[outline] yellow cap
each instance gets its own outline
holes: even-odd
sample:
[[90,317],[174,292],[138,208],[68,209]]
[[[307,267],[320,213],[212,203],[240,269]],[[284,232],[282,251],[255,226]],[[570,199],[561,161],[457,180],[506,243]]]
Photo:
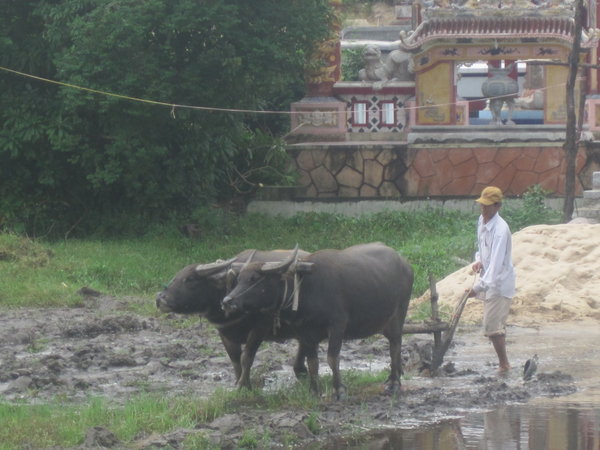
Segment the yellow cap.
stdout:
[[479,203],[487,206],[498,203],[502,202],[503,196],[502,191],[498,188],[494,186],[487,186],[482,192],[480,198],[474,200]]

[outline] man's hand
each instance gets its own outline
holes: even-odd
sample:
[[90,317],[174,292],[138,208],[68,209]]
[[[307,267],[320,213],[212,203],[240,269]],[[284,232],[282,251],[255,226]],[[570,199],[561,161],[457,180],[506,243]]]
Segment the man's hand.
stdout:
[[483,267],[482,263],[478,261],[479,262],[475,262],[472,266],[472,271],[477,274],[479,274],[481,271]]

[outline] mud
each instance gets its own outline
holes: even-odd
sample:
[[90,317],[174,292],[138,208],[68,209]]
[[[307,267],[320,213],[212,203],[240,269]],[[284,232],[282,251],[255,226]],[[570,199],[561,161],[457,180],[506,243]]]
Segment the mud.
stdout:
[[[208,322],[178,315],[143,316],[131,312],[136,305],[153,300],[134,298],[113,298],[106,296],[87,296],[82,308],[0,310],[0,391],[3,401],[33,403],[57,398],[69,401],[86,401],[91,396],[100,396],[119,404],[142,392],[158,392],[170,395],[208,396],[218,388],[235,389],[230,363],[214,329]],[[199,423],[196,428],[176,430],[165,435],[139,436],[134,442],[122,443],[108,430],[98,427],[89,429],[82,447],[181,448],[184,440],[189,434],[203,433],[214,446],[220,448],[239,448],[241,438],[251,430],[260,438],[258,447],[281,447],[324,448],[345,437],[383,428],[412,428],[502,404],[524,403],[535,397],[568,395],[578,389],[572,376],[560,370],[540,371],[531,381],[523,382],[519,367],[527,357],[522,355],[515,359],[515,369],[506,377],[497,376],[492,349],[476,329],[464,329],[455,334],[456,345],[447,355],[443,376],[432,378],[423,371],[430,357],[432,340],[427,336],[406,336],[403,354],[405,373],[402,390],[396,399],[384,394],[383,390],[366,393],[350,391],[347,399],[339,402],[325,396],[316,411],[304,411],[292,408],[275,411],[242,409],[207,423]],[[253,365],[253,385],[266,389],[284,388],[295,381],[292,375],[291,363],[296,347],[295,342],[263,344]],[[343,369],[380,371],[388,366],[387,342],[383,337],[345,343],[342,351]],[[321,372],[326,374],[325,349],[321,346]]]

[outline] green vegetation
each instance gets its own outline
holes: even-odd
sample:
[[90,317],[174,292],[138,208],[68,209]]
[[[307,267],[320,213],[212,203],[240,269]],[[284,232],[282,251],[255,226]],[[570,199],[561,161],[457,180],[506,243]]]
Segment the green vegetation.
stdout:
[[53,241],[32,240],[13,234],[4,234],[0,240],[0,284],[7,287],[0,292],[0,304],[7,306],[56,306],[77,304],[79,297],[76,291],[85,286],[107,294],[151,298],[180,269],[187,264],[212,261],[231,256],[246,248],[292,248],[297,244],[308,252],[324,248],[343,248],[357,243],[381,241],[401,252],[414,265],[416,276],[414,295],[419,295],[428,288],[427,273],[441,277],[460,267],[455,257],[469,260],[473,252],[475,215],[437,210],[427,210],[417,214],[386,212],[354,218],[333,215],[306,213],[287,219],[250,215],[242,217],[232,215],[217,220],[223,226],[205,227],[201,225],[200,237],[196,240],[187,238],[177,232],[161,233],[155,229],[146,236],[136,238]]
[[101,426],[109,429],[122,440],[130,440],[138,433],[143,431],[154,432],[165,432],[175,427],[192,427],[201,419],[198,407],[203,404],[188,397],[169,399],[163,396],[143,395],[129,400],[122,408],[107,404],[103,399],[93,398],[84,405],[69,405],[59,402],[42,405],[12,405],[0,403],[0,420],[3,425],[0,430],[0,449],[19,448],[27,447],[34,448],[45,448],[52,447],[63,448],[79,445],[83,442],[85,432],[89,427]]
[[507,217],[512,230],[518,230],[532,224],[541,223],[558,223],[562,217],[557,211],[550,208],[545,204],[545,198],[552,192],[543,189],[540,185],[533,185],[528,188],[522,196],[522,201],[520,205],[516,206],[509,200],[506,206],[502,212],[502,215]]
[[[305,422],[314,433],[319,431],[319,415],[317,411],[320,400],[310,393],[307,386],[299,384],[292,388],[271,393],[260,391],[234,390],[230,391],[218,390],[208,399],[192,396],[169,397],[153,394],[144,394],[128,399],[123,406],[111,404],[100,398],[92,398],[84,404],[67,404],[58,400],[54,403],[41,405],[25,405],[0,403],[0,420],[4,426],[0,429],[0,449],[23,448],[73,447],[82,443],[87,429],[100,426],[108,429],[125,443],[141,433],[164,433],[177,428],[193,428],[199,423],[207,423],[222,415],[246,408],[260,408],[264,410],[294,409],[307,415]],[[375,383],[380,385],[382,377],[349,376],[346,380],[349,392],[358,392]],[[243,438],[244,447],[250,448],[269,438],[249,429]],[[202,448],[211,448],[203,434],[188,435],[187,444],[196,443]],[[324,388],[331,390],[331,377],[323,377]]]
[[[410,261],[415,271],[414,296],[420,296],[428,287],[428,274],[440,279],[456,270],[472,259],[475,248],[475,226],[478,212],[466,213],[436,209],[427,209],[416,212],[383,212],[355,217],[325,214],[305,213],[289,218],[275,218],[258,215],[238,216],[222,212],[198,217],[199,238],[192,239],[182,236],[174,225],[148,229],[146,236],[107,239],[100,236],[86,240],[46,241],[29,239],[15,234],[0,234],[0,304],[6,306],[52,306],[75,305],[81,300],[76,291],[85,286],[107,294],[151,298],[179,270],[186,265],[229,257],[247,248],[292,248],[297,244],[308,252],[324,248],[342,248],[359,243],[380,241],[396,249]],[[533,223],[558,223],[560,213],[543,207],[543,192],[533,188],[524,198],[522,207],[507,201],[503,214],[514,231]],[[148,313],[152,313],[152,301],[147,301]]]
[[[330,33],[330,8],[328,0],[309,0],[290,2],[267,0],[232,0],[225,2],[199,2],[195,0],[148,0],[144,1],[80,0],[53,3],[45,0],[3,1],[0,24],[0,226],[35,235],[81,235],[101,225],[113,224],[120,214],[148,221],[163,220],[175,213],[187,215],[197,205],[226,200],[253,191],[259,183],[280,185],[290,178],[286,170],[287,157],[278,138],[289,130],[288,114],[260,114],[264,111],[289,111],[289,104],[304,96],[304,69],[315,45]],[[32,78],[25,75],[48,79],[64,85]],[[229,112],[222,109],[244,110],[257,112]]]
[[359,72],[365,65],[363,57],[364,47],[344,49],[342,51],[341,62],[342,81],[359,81]]

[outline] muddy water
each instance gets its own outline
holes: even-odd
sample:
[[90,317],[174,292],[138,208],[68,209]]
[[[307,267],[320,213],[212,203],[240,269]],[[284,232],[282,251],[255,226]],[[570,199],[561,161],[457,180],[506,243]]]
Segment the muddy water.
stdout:
[[[380,430],[343,442],[339,440],[329,443],[329,449],[342,445],[348,448],[438,450],[480,449],[585,450],[600,450],[600,326],[596,323],[581,322],[577,323],[545,325],[539,329],[513,327],[509,328],[508,347],[513,369],[505,380],[508,386],[521,384],[526,387],[538,379],[556,372],[572,375],[577,387],[577,393],[549,398],[536,397],[524,404],[509,404],[487,410],[470,410],[459,416],[430,418],[428,423],[410,424],[392,429]],[[465,330],[456,337],[457,344],[445,358],[461,370],[483,371],[490,375],[495,371],[493,349],[484,339],[478,340],[473,336],[477,329]],[[447,378],[429,379],[416,377],[404,383],[406,389],[434,384],[449,389],[456,380]],[[538,369],[531,382],[522,381],[522,369],[526,360],[535,354],[539,355]],[[464,389],[469,390],[469,382],[462,378],[457,382],[465,384]]]

